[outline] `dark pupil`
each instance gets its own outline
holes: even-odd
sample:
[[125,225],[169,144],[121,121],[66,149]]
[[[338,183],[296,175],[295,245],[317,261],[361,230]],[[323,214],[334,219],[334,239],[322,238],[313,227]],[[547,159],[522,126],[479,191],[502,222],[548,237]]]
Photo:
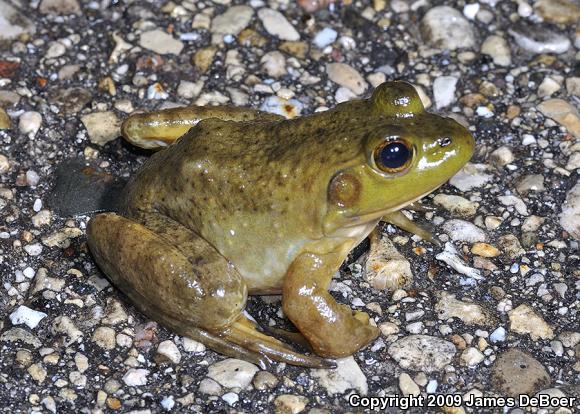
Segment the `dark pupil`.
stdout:
[[385,167],[393,169],[397,169],[403,167],[406,163],[410,155],[409,149],[403,144],[399,142],[393,142],[395,143],[390,143],[384,146],[379,155],[381,164]]

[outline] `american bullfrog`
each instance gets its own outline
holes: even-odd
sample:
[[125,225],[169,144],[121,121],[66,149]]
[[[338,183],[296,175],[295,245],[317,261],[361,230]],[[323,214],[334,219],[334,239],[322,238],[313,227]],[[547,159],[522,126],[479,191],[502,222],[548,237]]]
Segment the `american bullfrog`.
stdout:
[[[380,84],[369,99],[345,102],[328,111],[291,119],[250,109],[223,107],[186,107],[130,116],[121,127],[126,140],[141,147],[158,149],[126,185],[118,213],[97,214],[88,225],[88,243],[98,265],[140,311],[179,334],[199,341],[216,351],[266,366],[272,360],[310,367],[332,367],[332,359],[350,355],[373,341],[379,333],[365,312],[354,312],[346,305],[337,303],[326,288],[351,249],[368,236],[382,218],[427,238],[432,237],[398,211],[435,190],[457,172],[471,158],[475,143],[469,132],[456,121],[426,112],[414,88],[408,83],[397,81]],[[283,311],[299,332],[276,331],[277,336],[308,347],[310,356],[262,331],[244,309],[248,295],[281,294]]]

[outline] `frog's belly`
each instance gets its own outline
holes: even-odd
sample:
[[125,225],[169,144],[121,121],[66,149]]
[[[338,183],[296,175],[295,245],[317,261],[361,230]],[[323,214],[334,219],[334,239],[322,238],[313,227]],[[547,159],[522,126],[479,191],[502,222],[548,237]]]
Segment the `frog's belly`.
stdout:
[[304,245],[304,242],[298,242],[287,245],[253,246],[218,246],[218,250],[227,257],[236,268],[246,282],[248,288],[249,294],[273,294],[281,292],[284,277],[288,268],[299,252]]
[[344,229],[334,235],[317,240],[307,239],[300,239],[277,244],[275,239],[257,239],[252,243],[232,243],[231,238],[225,238],[216,242],[216,247],[224,256],[230,258],[231,262],[243,277],[247,285],[249,294],[274,294],[281,293],[284,278],[288,269],[297,256],[305,252],[309,252],[321,254],[337,253],[345,257],[351,249],[362,241],[377,226],[375,221]]

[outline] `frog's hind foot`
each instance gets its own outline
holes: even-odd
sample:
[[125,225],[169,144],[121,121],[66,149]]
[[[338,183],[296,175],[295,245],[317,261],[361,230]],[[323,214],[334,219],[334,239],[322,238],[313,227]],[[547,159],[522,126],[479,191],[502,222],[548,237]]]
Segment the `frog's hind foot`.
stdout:
[[314,352],[311,346],[305,337],[299,332],[294,332],[279,328],[267,326],[263,328],[265,332],[275,337],[283,339],[284,341],[297,346],[306,350],[309,352]]
[[297,352],[289,346],[271,336],[259,332],[256,324],[241,314],[240,317],[231,325],[226,330],[222,335],[222,337],[252,352],[266,356],[271,359],[280,362],[284,362],[293,365],[302,366],[312,368],[333,368],[337,366],[334,360],[322,358],[318,356],[301,354]]

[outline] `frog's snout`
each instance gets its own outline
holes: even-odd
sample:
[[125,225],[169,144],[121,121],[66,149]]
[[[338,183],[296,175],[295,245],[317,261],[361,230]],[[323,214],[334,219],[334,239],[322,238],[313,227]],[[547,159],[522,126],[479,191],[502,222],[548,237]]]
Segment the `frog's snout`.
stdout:
[[470,160],[474,152],[475,148],[475,140],[473,136],[467,129],[462,126],[458,126],[462,129],[455,134],[455,139],[457,147],[457,153],[462,160],[463,165]]

